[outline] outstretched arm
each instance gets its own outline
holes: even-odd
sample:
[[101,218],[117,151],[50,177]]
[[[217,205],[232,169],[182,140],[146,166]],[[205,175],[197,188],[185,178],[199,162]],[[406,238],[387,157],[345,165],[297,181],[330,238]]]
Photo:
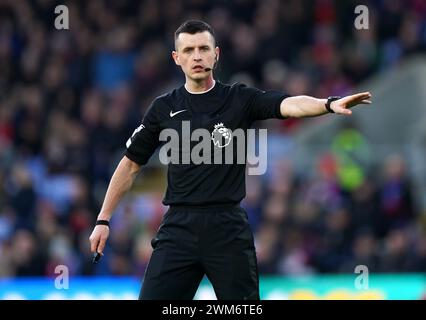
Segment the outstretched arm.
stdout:
[[[116,169],[112,177],[100,212],[96,220],[110,220],[114,210],[124,195],[131,187],[135,178],[140,170],[140,166],[136,163],[126,157],[123,157]],[[98,252],[102,254],[109,234],[109,227],[104,225],[96,225],[90,237],[91,250],[93,253]]]
[[[308,96],[295,96],[293,97],[289,97],[281,101],[280,110],[283,117],[292,117],[294,118],[319,116],[328,112],[325,106],[328,99],[319,99]],[[351,108],[359,104],[371,104],[371,94],[368,92],[364,92],[343,97],[331,103],[330,108],[337,114],[348,115],[352,114]]]

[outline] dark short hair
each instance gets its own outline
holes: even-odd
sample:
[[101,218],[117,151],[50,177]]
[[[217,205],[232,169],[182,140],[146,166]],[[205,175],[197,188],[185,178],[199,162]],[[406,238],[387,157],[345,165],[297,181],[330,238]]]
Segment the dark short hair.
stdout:
[[196,20],[188,20],[181,24],[175,32],[175,41],[176,41],[179,35],[179,34],[184,33],[194,34],[202,32],[207,31],[213,36],[214,41],[216,41],[214,32],[211,26],[205,22],[204,21]]

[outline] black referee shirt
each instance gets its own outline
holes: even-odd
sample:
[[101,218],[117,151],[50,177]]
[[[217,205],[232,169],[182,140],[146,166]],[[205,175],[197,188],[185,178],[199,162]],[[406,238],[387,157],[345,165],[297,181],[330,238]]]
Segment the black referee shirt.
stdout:
[[[173,150],[179,154],[179,163],[168,163],[168,187],[163,201],[164,205],[198,205],[202,206],[228,204],[238,204],[245,196],[245,170],[246,164],[238,164],[235,156],[233,163],[213,164],[213,156],[214,152],[223,152],[228,147],[234,148],[236,154],[237,143],[232,143],[224,147],[226,143],[216,140],[218,129],[234,131],[239,128],[245,131],[250,128],[254,121],[272,118],[282,119],[280,108],[281,101],[288,96],[282,93],[274,91],[264,91],[241,84],[226,85],[216,81],[214,87],[208,91],[197,94],[189,93],[183,86],[168,93],[156,98],[148,109],[141,123],[127,143],[126,157],[141,165],[146,164],[149,159],[158,147],[168,142],[160,141],[160,133],[166,129],[174,129],[179,135],[179,146],[174,146]],[[191,140],[191,136],[185,133],[189,130],[183,130],[183,126],[190,128],[189,132],[202,128],[208,130],[212,138],[210,138],[212,159],[211,163],[194,164],[192,159],[188,162],[183,163],[184,152],[188,157],[188,150],[180,146],[189,144],[191,149],[199,142]]]

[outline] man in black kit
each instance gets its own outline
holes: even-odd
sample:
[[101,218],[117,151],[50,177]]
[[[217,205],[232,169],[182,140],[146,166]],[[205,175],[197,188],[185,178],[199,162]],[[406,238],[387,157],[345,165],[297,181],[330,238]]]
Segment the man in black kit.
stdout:
[[[248,130],[254,121],[272,118],[307,117],[331,113],[350,115],[350,108],[358,104],[369,104],[371,95],[367,92],[344,97],[330,97],[326,99],[319,99],[307,96],[290,96],[274,91],[264,91],[241,84],[227,85],[215,80],[212,73],[218,61],[220,52],[215,42],[214,32],[209,25],[201,21],[190,20],[182,24],[175,32],[175,51],[171,52],[175,63],[181,67],[187,80],[184,85],[155,99],[147,111],[140,125],[127,142],[127,150],[113,175],[94,229],[90,237],[91,252],[102,255],[109,232],[109,221],[115,208],[123,196],[130,188],[142,165],[146,163],[158,147],[163,144],[161,134],[166,129],[172,129],[179,134],[179,143],[171,148],[178,158],[168,164],[168,185],[163,204],[170,206],[152,242],[153,252],[145,274],[139,299],[193,299],[200,282],[205,274],[211,280],[217,299],[256,300],[260,298],[256,255],[253,238],[246,212],[239,205],[245,194],[245,163],[228,163],[183,161],[191,152],[178,147],[189,141],[191,149],[195,145],[189,135],[199,128],[210,132],[211,157],[225,151],[228,147],[237,149],[237,145],[230,143],[232,133],[237,129]],[[186,135],[184,126],[191,129]]]

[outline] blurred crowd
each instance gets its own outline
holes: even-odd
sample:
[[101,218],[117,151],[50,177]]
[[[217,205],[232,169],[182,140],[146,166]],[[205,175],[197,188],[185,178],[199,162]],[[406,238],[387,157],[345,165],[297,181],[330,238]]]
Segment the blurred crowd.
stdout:
[[[99,265],[92,265],[88,239],[114,169],[124,152],[125,143],[139,123],[152,98],[184,83],[182,72],[171,60],[174,30],[186,19],[204,19],[215,29],[221,56],[216,78],[225,83],[240,81],[260,88],[281,90],[291,95],[307,94],[318,97],[349,94],[360,82],[398,64],[410,55],[423,51],[426,46],[426,2],[422,0],[392,0],[362,1],[369,9],[369,28],[361,31],[354,28],[356,1],[306,0],[238,0],[230,1],[186,0],[108,1],[2,0],[0,4],[0,276],[53,275],[58,264],[67,265],[73,275],[113,274],[118,275],[143,275],[151,251],[150,240],[156,231],[167,208],[161,205],[164,171],[151,166],[145,170],[114,214],[106,255]],[[422,215],[413,197],[413,188],[404,156],[393,155],[383,160],[381,166],[371,168],[346,162],[344,151],[338,141],[317,160],[314,170],[299,170],[284,156],[271,167],[268,175],[247,177],[247,197],[242,204],[247,209],[255,237],[260,273],[265,274],[307,274],[337,272],[353,272],[356,265],[364,264],[373,272],[413,272],[426,270],[426,237]],[[303,120],[286,120],[273,130],[288,141],[298,129],[303,128]],[[54,7],[64,3],[69,9],[69,30],[56,30]]]

